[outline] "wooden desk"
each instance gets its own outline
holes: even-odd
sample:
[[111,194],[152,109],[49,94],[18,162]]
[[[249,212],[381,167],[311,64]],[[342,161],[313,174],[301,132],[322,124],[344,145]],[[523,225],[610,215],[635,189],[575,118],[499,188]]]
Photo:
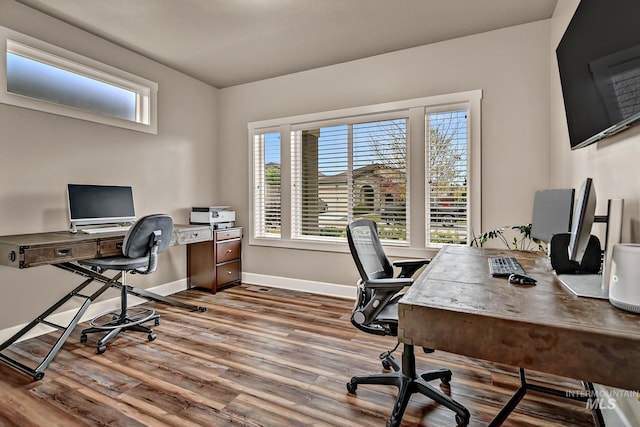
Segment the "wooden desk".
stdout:
[[[72,233],[68,231],[48,232],[14,235],[0,236],[0,265],[18,268],[28,268],[43,265],[53,265],[68,262],[116,255],[120,255],[125,232],[88,234],[82,232]],[[213,227],[205,225],[189,225],[175,224],[171,242],[171,246],[189,244],[213,240]]]
[[[640,390],[640,316],[617,309],[606,300],[577,297],[568,293],[552,272],[547,257],[540,253],[451,246],[441,250],[399,303],[399,339],[403,342],[590,382],[631,390]],[[491,256],[516,256],[527,274],[538,280],[537,286],[510,285],[505,278],[495,278],[490,275],[487,260]]]
[[[75,261],[111,256],[120,254],[125,233],[86,234],[81,232],[58,231],[54,232],[0,236],[0,265],[22,269],[44,265],[50,265],[70,272],[85,278],[83,282],[59,300],[10,338],[0,344],[0,352],[9,347],[38,325],[42,324],[63,331],[43,360],[33,369],[8,356],[0,354],[0,360],[18,370],[32,376],[35,381],[44,378],[44,372],[92,302],[111,287],[122,288],[122,283],[79,265]],[[183,225],[175,224],[171,241],[171,245],[189,244],[213,240],[213,227],[206,225]],[[206,311],[206,307],[202,307],[186,304],[180,301],[162,296],[146,290],[127,285],[127,292],[139,297],[195,311]],[[76,310],[71,321],[66,325],[59,325],[50,321],[50,316],[71,299],[80,300],[81,304]],[[93,282],[103,283],[99,290],[87,295],[82,291]]]

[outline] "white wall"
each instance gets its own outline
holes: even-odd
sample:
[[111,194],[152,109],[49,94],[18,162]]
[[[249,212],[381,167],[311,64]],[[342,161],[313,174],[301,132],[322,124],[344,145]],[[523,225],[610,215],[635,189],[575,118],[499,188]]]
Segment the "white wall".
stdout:
[[[135,74],[159,83],[158,134],[152,135],[0,104],[0,235],[30,233],[65,229],[69,227],[66,202],[66,183],[83,183],[133,185],[137,215],[164,212],[173,216],[176,222],[187,223],[190,206],[215,203],[217,198],[214,162],[217,149],[217,89],[33,10],[14,1],[2,0],[0,4],[0,25],[4,26]],[[47,266],[22,270],[0,266],[0,330],[31,320],[59,296],[64,295],[81,281],[77,276]],[[183,279],[186,273],[186,251],[184,247],[175,247],[161,255],[159,270],[151,276],[134,276],[132,283],[142,288]]]
[[[220,144],[217,164],[221,198],[236,209],[238,224],[248,224],[249,196],[249,158],[247,130],[247,122],[476,89],[483,89],[482,112],[482,215],[483,229],[506,225],[524,224],[530,222],[534,191],[549,187],[549,20],[534,23],[429,45],[220,90]],[[357,275],[348,254],[270,248],[245,245],[243,267],[246,272],[342,284],[354,284]]]
[[[558,188],[572,187],[578,189],[587,176],[593,178],[598,200],[596,214],[606,214],[607,198],[625,198],[623,217],[622,242],[639,243],[640,237],[640,126],[634,127],[615,136],[581,149],[571,151],[566,123],[563,101],[555,50],[580,0],[559,0],[551,22],[550,69],[550,123],[551,185]],[[594,225],[594,233],[603,237],[604,225]]]
[[[586,177],[592,177],[596,188],[598,203],[595,213],[605,215],[607,198],[624,198],[622,241],[640,243],[640,125],[625,131],[615,136],[592,145],[571,152],[566,122],[560,81],[555,52],[558,44],[580,1],[581,0],[559,0],[551,20],[550,71],[550,123],[551,185],[557,188],[579,188]],[[635,396],[628,397],[616,390],[596,385],[596,393],[603,393],[609,393],[616,403],[614,410],[602,410],[606,425],[611,426],[637,426],[640,419],[640,406]],[[594,225],[593,233],[604,239],[604,225]],[[607,397],[603,394],[599,394],[598,397]]]

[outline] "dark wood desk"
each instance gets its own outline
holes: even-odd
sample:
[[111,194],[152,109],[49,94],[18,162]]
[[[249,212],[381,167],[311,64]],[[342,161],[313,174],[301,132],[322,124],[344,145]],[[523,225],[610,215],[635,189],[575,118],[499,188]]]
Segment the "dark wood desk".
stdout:
[[[50,265],[83,277],[85,280],[10,338],[0,344],[0,352],[6,349],[38,325],[43,324],[63,332],[41,363],[33,369],[8,356],[0,354],[0,360],[20,371],[32,376],[35,381],[43,378],[44,372],[92,302],[111,287],[122,287],[122,283],[77,264],[76,261],[116,255],[120,254],[125,233],[88,234],[80,232],[59,231],[53,232],[0,236],[0,265],[17,268],[28,268],[45,265]],[[183,225],[175,224],[170,245],[190,244],[213,240],[213,227],[205,225]],[[191,305],[138,288],[127,285],[127,293],[146,299],[196,311],[206,311],[205,307]],[[78,300],[81,304],[76,310],[70,323],[66,325],[57,325],[49,319],[59,308],[72,299]],[[103,284],[99,289],[90,294],[82,292],[94,281]]]
[[[539,253],[450,246],[441,250],[399,303],[399,339],[403,342],[576,379],[631,390],[640,390],[640,316],[617,309],[606,300],[577,297],[568,293],[554,275],[546,255]],[[537,286],[510,285],[506,279],[491,277],[486,259],[491,256],[515,256],[528,275],[538,280]]]

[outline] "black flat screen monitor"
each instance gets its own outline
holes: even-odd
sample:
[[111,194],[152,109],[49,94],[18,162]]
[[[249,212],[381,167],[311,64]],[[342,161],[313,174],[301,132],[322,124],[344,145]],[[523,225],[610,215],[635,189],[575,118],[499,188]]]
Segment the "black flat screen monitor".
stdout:
[[130,186],[91,185],[77,184],[68,184],[68,199],[69,215],[72,227],[80,225],[109,224],[115,224],[133,222],[135,221],[135,215],[132,190]]
[[531,237],[544,242],[549,243],[554,234],[568,233],[571,229],[574,199],[575,195],[574,189],[554,189],[552,190],[536,191],[534,199],[534,205],[532,218]]
[[573,219],[568,249],[569,253],[569,259],[579,263],[581,262],[590,239],[592,226],[595,218],[596,198],[596,192],[591,178],[587,178],[581,187],[576,208]]

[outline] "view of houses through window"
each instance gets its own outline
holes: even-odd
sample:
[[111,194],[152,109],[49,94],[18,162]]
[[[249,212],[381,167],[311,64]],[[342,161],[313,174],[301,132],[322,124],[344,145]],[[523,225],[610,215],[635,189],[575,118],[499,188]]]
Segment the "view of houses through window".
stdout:
[[[254,184],[253,205],[254,231],[256,237],[280,237],[284,218],[290,219],[290,240],[333,241],[346,239],[345,227],[352,219],[365,218],[376,220],[381,240],[407,246],[411,235],[411,224],[422,220],[425,226],[424,246],[438,246],[444,244],[466,244],[469,232],[468,181],[469,159],[468,110],[457,108],[430,112],[424,108],[424,141],[409,141],[409,127],[421,124],[412,123],[407,110],[384,114],[381,119],[372,120],[367,116],[345,119],[341,124],[337,119],[310,125],[291,125],[272,132],[254,133]],[[424,144],[424,195],[411,194],[408,153],[410,144]],[[425,218],[411,218],[411,203],[424,203]],[[281,165],[283,150],[290,150],[290,164]],[[290,182],[283,182],[282,177],[285,171],[290,172]],[[283,191],[291,192],[283,197]]]

